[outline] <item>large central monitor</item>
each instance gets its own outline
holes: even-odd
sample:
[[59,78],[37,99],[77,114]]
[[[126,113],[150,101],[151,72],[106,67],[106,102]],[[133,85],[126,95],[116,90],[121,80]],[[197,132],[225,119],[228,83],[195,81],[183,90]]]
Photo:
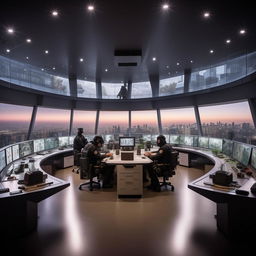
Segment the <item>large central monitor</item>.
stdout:
[[124,150],[133,150],[135,146],[135,137],[119,137],[119,147],[123,149]]

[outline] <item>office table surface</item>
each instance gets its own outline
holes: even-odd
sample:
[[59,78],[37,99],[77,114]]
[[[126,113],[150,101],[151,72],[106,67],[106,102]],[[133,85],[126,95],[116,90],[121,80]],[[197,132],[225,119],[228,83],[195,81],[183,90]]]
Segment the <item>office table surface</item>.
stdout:
[[[152,163],[152,160],[145,156],[144,155],[144,150],[141,150],[141,155],[137,155],[137,151],[121,151],[121,149],[119,155],[116,155],[114,150],[113,152],[112,150],[113,155],[113,159],[110,159],[110,157],[108,157],[102,160],[102,162],[104,162],[107,164],[119,165],[138,164],[148,164]],[[130,153],[133,152],[134,154],[134,159],[132,160],[121,160],[121,154],[122,152],[126,152]]]

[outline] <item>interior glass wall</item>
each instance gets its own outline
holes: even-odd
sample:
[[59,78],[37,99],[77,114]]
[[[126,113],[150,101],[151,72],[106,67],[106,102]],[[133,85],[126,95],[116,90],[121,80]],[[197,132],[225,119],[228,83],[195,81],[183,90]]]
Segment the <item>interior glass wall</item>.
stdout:
[[88,81],[82,80],[77,80],[77,95],[78,97],[89,98],[96,98],[96,84],[97,83]]
[[118,138],[118,136],[122,135],[126,135],[128,134],[129,120],[129,112],[127,111],[100,111],[99,120],[98,130],[98,134],[105,135],[109,134],[113,134],[114,138]]
[[0,103],[0,148],[10,144],[26,140],[32,113],[32,107],[13,105]]
[[95,131],[96,113],[96,111],[80,111],[76,110],[75,112],[74,110],[73,123],[73,134],[74,136],[77,132],[77,128],[83,128],[84,132],[84,136],[86,137],[86,135],[94,135]]
[[175,134],[194,135],[198,135],[198,131],[196,121],[194,110],[194,108],[184,108],[180,109],[165,109],[160,111],[161,115],[161,120],[163,133],[166,134]]
[[159,133],[158,126],[157,113],[155,110],[152,110],[148,111],[132,111],[131,116],[131,134],[137,138],[141,138],[143,135],[144,134],[151,134],[155,135]]
[[68,134],[70,118],[70,110],[55,109],[49,108],[45,108],[41,107],[43,108],[38,108],[34,127],[32,134],[33,139],[37,138],[58,137],[63,136],[67,136]]
[[255,140],[256,133],[251,114],[248,102],[243,102],[227,104],[211,106],[205,106],[199,107],[199,110],[203,132],[205,136],[220,138],[234,139],[234,140],[246,143],[252,144],[256,144],[256,138]]
[[182,75],[180,76],[172,77],[164,79],[161,79],[159,82],[159,96],[163,96],[182,93],[184,92],[184,75]]
[[132,85],[131,98],[145,98],[152,97],[152,90],[149,80],[148,82],[144,82],[134,83]]
[[121,88],[124,84],[120,83],[102,83],[102,98],[105,99],[118,99],[118,94]]

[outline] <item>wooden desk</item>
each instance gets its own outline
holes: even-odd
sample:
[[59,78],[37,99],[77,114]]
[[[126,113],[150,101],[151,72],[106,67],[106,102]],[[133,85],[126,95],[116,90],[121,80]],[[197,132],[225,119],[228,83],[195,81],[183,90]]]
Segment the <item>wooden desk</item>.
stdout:
[[116,166],[117,176],[117,193],[118,197],[143,197],[143,165],[152,163],[152,160],[144,156],[144,151],[141,152],[141,155],[137,155],[135,150],[134,153],[134,160],[121,160],[121,150],[119,155],[116,155],[114,151],[113,159],[107,158],[102,161],[107,164]]

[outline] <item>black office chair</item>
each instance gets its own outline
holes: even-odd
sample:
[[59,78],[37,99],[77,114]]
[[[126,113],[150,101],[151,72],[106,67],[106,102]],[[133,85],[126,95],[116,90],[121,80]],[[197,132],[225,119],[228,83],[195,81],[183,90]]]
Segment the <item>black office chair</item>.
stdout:
[[80,161],[81,153],[75,150],[74,151],[74,165],[78,167],[79,168],[75,168],[75,166],[72,170],[72,172],[76,172],[78,174],[80,170]]
[[[89,158],[87,157],[83,157],[83,155],[80,159],[80,178],[83,179],[89,179],[89,181],[81,184],[79,186],[79,190],[82,190],[83,185],[84,186],[88,186],[89,184],[89,189],[91,192],[96,185],[97,188],[101,188],[100,177],[100,165],[93,165],[89,163]],[[92,180],[96,177],[97,177],[97,181]]]
[[169,185],[171,191],[174,191],[174,186],[170,183],[172,182],[168,182],[169,178],[175,175],[176,174],[175,170],[177,165],[178,165],[178,157],[179,153],[175,151],[171,153],[171,160],[169,164],[160,164],[156,163],[156,165],[158,169],[157,173],[159,177],[163,177],[163,181],[162,182],[158,182],[160,183],[160,187],[165,187],[167,190]]

